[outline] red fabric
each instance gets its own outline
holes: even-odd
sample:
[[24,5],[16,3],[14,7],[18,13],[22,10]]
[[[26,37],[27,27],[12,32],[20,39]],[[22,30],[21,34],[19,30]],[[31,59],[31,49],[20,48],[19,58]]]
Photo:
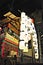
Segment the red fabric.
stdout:
[[3,59],[5,57],[4,48],[5,50],[4,44],[5,46],[5,42],[2,43],[1,55]]

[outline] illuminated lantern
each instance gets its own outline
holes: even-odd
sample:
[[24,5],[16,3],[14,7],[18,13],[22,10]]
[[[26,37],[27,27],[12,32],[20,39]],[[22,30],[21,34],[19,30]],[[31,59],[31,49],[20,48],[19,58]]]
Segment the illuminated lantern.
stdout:
[[[22,12],[21,14],[21,18],[20,25],[21,23],[20,30],[20,39],[19,48],[23,50],[24,52],[28,52],[28,41],[30,41],[32,37],[32,44],[34,48],[35,54],[34,52],[35,59],[38,59],[39,58],[38,53],[38,47],[37,36],[34,24],[34,20],[28,17],[25,13],[26,12]],[[26,42],[26,46],[25,44]]]
[[2,28],[0,26],[0,31],[2,31]]

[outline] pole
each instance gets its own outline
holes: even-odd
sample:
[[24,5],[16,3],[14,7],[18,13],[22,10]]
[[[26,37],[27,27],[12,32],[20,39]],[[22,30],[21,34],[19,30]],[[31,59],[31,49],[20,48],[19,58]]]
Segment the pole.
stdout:
[[39,61],[41,64],[41,45],[40,36],[40,32],[38,28],[38,36],[39,42],[38,40],[39,44]]

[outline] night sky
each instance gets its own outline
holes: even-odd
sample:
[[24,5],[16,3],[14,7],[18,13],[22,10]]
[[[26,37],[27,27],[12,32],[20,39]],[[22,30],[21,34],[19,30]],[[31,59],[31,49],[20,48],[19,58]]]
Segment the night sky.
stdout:
[[18,11],[18,10],[23,11],[24,11],[29,15],[30,14],[37,9],[43,9],[43,0],[0,0],[0,15],[2,18],[2,15],[8,11],[12,11],[14,14],[19,16],[20,14]]

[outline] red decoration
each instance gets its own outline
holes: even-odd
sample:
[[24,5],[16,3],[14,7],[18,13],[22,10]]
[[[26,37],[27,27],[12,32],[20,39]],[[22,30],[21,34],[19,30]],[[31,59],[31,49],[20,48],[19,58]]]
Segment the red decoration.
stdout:
[[34,23],[34,19],[32,19],[32,23]]

